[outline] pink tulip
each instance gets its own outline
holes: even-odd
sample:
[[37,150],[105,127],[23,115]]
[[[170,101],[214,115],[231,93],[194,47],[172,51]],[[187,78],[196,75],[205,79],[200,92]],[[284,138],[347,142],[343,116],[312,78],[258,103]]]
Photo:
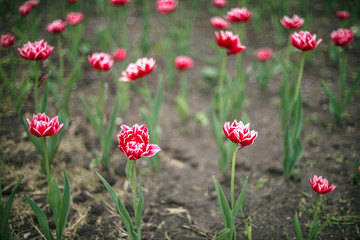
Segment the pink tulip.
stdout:
[[131,1],[129,0],[109,0],[109,4],[113,5],[114,6],[122,6],[127,4]]
[[351,44],[354,38],[354,34],[352,30],[350,29],[337,29],[337,31],[333,31],[330,36],[333,40],[335,44],[335,45],[340,46],[346,46]]
[[64,124],[59,125],[58,116],[55,117],[50,120],[48,116],[44,113],[43,114],[39,113],[36,116],[34,113],[32,122],[31,123],[29,119],[26,119],[27,123],[29,127],[29,132],[37,137],[43,137],[56,135],[59,131],[63,128]]
[[250,20],[252,15],[250,11],[246,8],[244,7],[242,8],[232,8],[227,14],[224,18],[228,20],[229,22],[236,23],[242,23],[246,22]]
[[67,14],[66,18],[66,22],[71,26],[73,26],[77,25],[81,23],[84,17],[84,15],[82,13],[78,12],[72,12],[68,14]]
[[32,10],[32,6],[28,4],[24,4],[22,5],[18,8],[18,10],[19,14],[23,16],[24,16],[28,15],[31,11]]
[[177,5],[178,5],[178,1],[176,0],[157,0],[156,5],[157,11],[162,14],[168,14],[176,9]]
[[13,36],[9,33],[5,35],[1,35],[0,42],[2,47],[8,47],[14,44],[15,40],[15,37]]
[[301,31],[298,33],[299,32],[294,32],[290,37],[290,41],[293,46],[303,51],[306,51],[313,50],[321,43],[323,39],[318,39],[320,40],[316,41],[316,34],[312,35],[307,31]]
[[229,23],[227,21],[220,17],[212,17],[210,21],[211,25],[214,29],[225,30],[229,28]]
[[292,18],[287,17],[289,16],[284,16],[280,21],[283,26],[288,29],[298,29],[302,27],[304,23],[304,19],[299,17],[299,16],[294,14]]
[[258,136],[258,132],[249,129],[250,124],[249,123],[245,125],[244,125],[242,121],[236,122],[236,119],[230,126],[230,122],[226,122],[223,126],[223,129],[224,133],[231,141],[235,143],[239,143],[241,145],[236,149],[240,149],[248,145],[252,145],[254,141],[257,137]]
[[46,26],[46,29],[49,33],[56,34],[63,32],[66,28],[67,23],[59,19],[56,20],[50,23]]
[[29,60],[46,60],[52,52],[53,51],[53,47],[47,44],[48,43],[43,40],[39,40],[41,41],[36,41],[33,43],[29,42],[21,47],[23,48],[18,48],[19,54],[22,58]]
[[344,20],[349,18],[350,17],[350,13],[347,11],[338,11],[337,10],[336,15],[339,20]]
[[225,0],[213,0],[212,3],[215,7],[222,8],[226,6],[227,5],[227,1]]
[[145,157],[151,157],[161,150],[159,146],[154,144],[149,144],[149,137],[148,130],[146,125],[139,126],[136,124],[131,128],[125,125],[121,125],[121,130],[118,136],[119,144],[119,149],[127,156],[129,160],[135,160],[139,159],[144,156]]
[[110,54],[104,53],[98,53],[96,52],[91,55],[92,56],[88,55],[88,60],[89,62],[92,67],[101,71],[109,71],[112,67],[114,63],[114,62],[111,58]]
[[130,63],[125,71],[122,72],[122,77],[119,78],[119,81],[125,82],[134,81],[139,78],[149,74],[155,69],[156,65],[156,61],[152,58],[141,58],[136,61],[136,63]]
[[266,61],[270,59],[271,59],[273,54],[271,49],[260,49],[256,51],[255,55],[259,61]]
[[333,184],[329,187],[329,184],[327,179],[321,177],[323,176],[316,177],[318,176],[314,175],[313,180],[310,177],[309,180],[311,184],[312,189],[316,192],[320,194],[324,194],[332,192],[337,186]]
[[242,45],[241,46],[240,40],[238,35],[234,35],[231,31],[220,31],[220,33],[216,32],[215,33],[215,38],[217,43],[220,47],[228,49],[228,54],[237,54],[243,51],[246,47]]
[[125,49],[117,48],[119,49],[116,49],[112,56],[115,62],[116,61],[122,61],[126,58],[127,54],[127,50]]
[[176,66],[178,70],[185,70],[193,67],[193,59],[191,57],[183,56],[178,56],[174,61],[174,65]]

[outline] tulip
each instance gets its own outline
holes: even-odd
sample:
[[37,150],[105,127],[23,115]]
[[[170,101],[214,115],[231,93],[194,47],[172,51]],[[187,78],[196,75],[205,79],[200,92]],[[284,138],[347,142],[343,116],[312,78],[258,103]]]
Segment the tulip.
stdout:
[[246,8],[245,7],[241,8],[232,8],[227,14],[224,18],[228,20],[229,22],[238,23],[244,23],[250,20],[252,15],[250,11]]
[[210,21],[211,25],[214,29],[225,30],[229,28],[229,23],[227,21],[220,17],[212,17]]
[[332,32],[331,35],[330,35],[333,40],[335,44],[335,45],[340,46],[346,46],[351,44],[354,38],[354,34],[352,30],[350,29],[339,29],[337,30]]
[[149,144],[149,137],[148,130],[146,125],[139,126],[136,124],[131,128],[125,125],[121,125],[121,130],[118,136],[119,144],[119,149],[127,156],[129,160],[135,160],[139,159],[144,156],[145,157],[151,157],[161,150],[159,146],[154,144]]
[[19,14],[23,16],[24,16],[28,15],[31,11],[32,10],[32,6],[29,4],[24,4],[22,5],[18,8],[18,10]]
[[88,60],[91,66],[101,71],[109,71],[112,67],[114,62],[111,58],[110,54],[104,53],[98,53],[96,52],[91,55],[92,56],[88,55]]
[[220,33],[216,32],[215,33],[215,38],[217,43],[220,47],[228,49],[228,54],[237,54],[241,52],[246,48],[245,46],[241,45],[240,40],[238,35],[234,35],[233,32],[229,31],[220,31]]
[[162,14],[168,14],[175,10],[178,4],[178,1],[176,0],[157,0],[156,5],[157,11]]
[[225,0],[213,0],[212,3],[215,7],[222,8],[226,6],[227,5],[227,1]]
[[30,0],[25,3],[25,4],[31,6],[33,9],[33,7],[37,7],[38,6],[40,2],[37,0]]
[[9,33],[5,35],[1,35],[0,41],[1,45],[1,46],[5,48],[10,46],[14,44],[15,38],[14,36],[13,36]]
[[43,137],[56,135],[59,131],[63,128],[64,124],[59,125],[58,116],[55,117],[50,120],[50,119],[44,112],[43,114],[39,113],[37,115],[33,115],[33,118],[31,122],[29,119],[26,119],[27,123],[29,127],[29,132],[37,137]]
[[49,33],[56,34],[63,32],[66,28],[67,23],[59,19],[56,20],[50,23],[46,26],[46,29]]
[[178,70],[185,70],[193,67],[193,59],[191,57],[183,56],[178,56],[174,61],[174,65],[176,66]]
[[255,55],[259,61],[264,62],[262,61],[266,61],[272,58],[272,53],[271,49],[261,49],[257,50]]
[[299,32],[294,32],[290,37],[290,41],[293,46],[303,51],[306,51],[313,50],[321,43],[323,39],[318,39],[320,40],[316,41],[316,34],[312,35],[307,31],[301,31],[298,33]]
[[329,183],[327,179],[323,179],[322,176],[317,177],[317,175],[314,175],[313,179],[309,178],[309,180],[311,184],[312,189],[316,192],[320,194],[326,194],[332,192],[337,186],[333,184],[329,187]]
[[141,58],[136,61],[136,63],[130,63],[126,69],[126,70],[122,72],[122,77],[119,78],[119,81],[125,82],[134,81],[139,78],[149,74],[155,69],[156,65],[156,61],[152,58]]
[[112,56],[114,61],[122,61],[126,58],[127,54],[127,50],[125,49],[117,48],[119,49],[116,49]]
[[337,10],[336,15],[339,20],[344,20],[349,18],[350,17],[350,13],[347,11],[338,11]]
[[129,0],[109,0],[109,4],[113,5],[114,6],[122,6],[127,4],[131,1]]
[[41,41],[36,41],[33,43],[29,42],[21,47],[23,48],[18,48],[19,54],[22,58],[33,61],[36,60],[46,60],[52,52],[53,51],[53,47],[47,44],[48,43],[43,40],[39,40]]
[[66,21],[70,26],[74,26],[80,24],[82,21],[84,17],[84,15],[82,13],[78,12],[73,12],[69,13],[66,17]]
[[294,14],[292,18],[287,17],[289,16],[284,16],[280,21],[283,26],[288,29],[298,29],[302,27],[304,23],[304,19],[299,17],[298,15]]
[[249,123],[245,125],[244,125],[242,121],[236,122],[236,119],[230,126],[230,122],[226,122],[223,126],[223,130],[225,135],[233,142],[235,143],[239,143],[241,145],[236,149],[240,149],[246,146],[251,145],[252,145],[254,141],[257,137],[258,136],[258,132],[249,129],[250,125]]

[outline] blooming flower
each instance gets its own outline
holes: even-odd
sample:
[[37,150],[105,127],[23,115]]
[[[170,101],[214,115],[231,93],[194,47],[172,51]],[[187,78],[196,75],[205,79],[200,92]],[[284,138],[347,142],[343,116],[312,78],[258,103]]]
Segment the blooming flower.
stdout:
[[167,14],[175,10],[178,4],[178,1],[176,0],[157,0],[156,5],[157,11],[162,14]]
[[314,175],[313,180],[310,177],[309,180],[311,184],[312,189],[316,192],[320,194],[324,194],[332,192],[337,186],[333,184],[329,187],[329,184],[327,179],[321,177],[323,176],[316,177],[318,176]]
[[256,51],[255,55],[259,61],[266,61],[272,58],[272,50],[270,49],[260,49]]
[[242,52],[246,47],[242,45],[241,46],[240,40],[238,35],[234,35],[231,31],[220,31],[220,33],[216,32],[215,33],[215,38],[217,43],[220,47],[228,49],[228,54],[236,54]]
[[18,10],[19,14],[23,16],[24,16],[28,15],[31,11],[32,10],[32,6],[29,4],[24,4],[22,5],[18,8]]
[[2,47],[8,47],[14,44],[15,38],[14,36],[13,36],[9,33],[5,35],[1,35],[0,42]]
[[210,21],[211,25],[214,29],[225,30],[229,28],[229,23],[227,21],[220,17],[212,17]]
[[257,137],[258,136],[258,132],[249,129],[250,125],[249,123],[245,125],[244,125],[242,121],[236,122],[236,119],[230,126],[230,122],[226,122],[223,126],[223,130],[225,134],[231,141],[235,143],[239,143],[241,145],[236,149],[240,149],[248,145],[252,145],[254,141]]
[[125,71],[122,72],[122,77],[119,78],[119,81],[126,82],[133,81],[148,74],[149,74],[155,69],[156,65],[156,61],[152,58],[141,58],[136,61],[136,63],[130,63]]
[[47,44],[48,43],[43,40],[39,40],[41,41],[36,41],[33,43],[29,42],[21,47],[23,48],[18,48],[19,54],[22,58],[29,60],[46,60],[52,52],[54,47],[51,46]]
[[114,6],[120,6],[128,4],[130,1],[131,0],[109,0],[109,4],[113,5]]
[[336,15],[339,20],[344,20],[349,18],[350,17],[350,13],[347,11],[338,11],[337,10]]
[[226,6],[227,5],[227,1],[225,0],[213,0],[212,3],[215,7],[222,8]]
[[334,40],[335,44],[335,45],[339,46],[343,46],[350,45],[352,42],[354,38],[354,34],[352,30],[350,29],[337,29],[337,31],[333,31],[330,36]]
[[91,66],[101,71],[109,71],[112,67],[114,63],[114,62],[111,58],[110,54],[104,53],[98,53],[96,52],[91,55],[92,56],[88,55],[88,60]]
[[82,13],[78,12],[72,12],[68,14],[67,14],[66,18],[66,22],[71,26],[73,26],[77,25],[81,23],[84,17],[84,15]]
[[294,14],[292,18],[287,17],[289,16],[284,16],[280,21],[283,26],[288,29],[298,29],[302,27],[304,23],[304,19],[299,17],[298,15]]
[[50,120],[50,119],[44,112],[43,114],[39,113],[36,115],[34,114],[31,123],[29,119],[26,119],[27,123],[29,127],[29,132],[37,137],[43,137],[56,135],[59,131],[63,128],[64,124],[59,125],[58,116],[55,117]]
[[224,18],[228,20],[229,22],[238,23],[242,23],[246,22],[250,20],[252,15],[250,11],[247,8],[243,7],[244,8],[233,8],[229,11],[228,11],[226,16]]
[[290,37],[290,41],[293,46],[303,51],[306,51],[313,50],[321,43],[323,39],[318,39],[320,40],[316,41],[316,34],[312,35],[307,31],[301,31],[298,33],[299,32],[294,32]]
[[50,23],[46,26],[46,29],[49,33],[56,34],[63,32],[66,28],[67,23],[59,19],[56,20]]
[[30,5],[33,9],[33,7],[37,7],[38,6],[40,2],[37,0],[30,0],[24,3],[27,5]]
[[146,125],[140,126],[136,124],[131,128],[125,125],[121,125],[121,130],[118,136],[119,144],[119,149],[127,156],[129,160],[135,160],[139,159],[144,156],[146,157],[150,157],[154,155],[161,150],[159,146],[154,144],[149,144],[149,137],[148,130]]
[[180,70],[185,70],[193,67],[193,59],[191,57],[183,56],[178,56],[174,61],[174,65]]
[[112,56],[115,62],[116,61],[122,61],[126,58],[127,54],[127,50],[125,49],[117,48],[119,49],[116,49]]

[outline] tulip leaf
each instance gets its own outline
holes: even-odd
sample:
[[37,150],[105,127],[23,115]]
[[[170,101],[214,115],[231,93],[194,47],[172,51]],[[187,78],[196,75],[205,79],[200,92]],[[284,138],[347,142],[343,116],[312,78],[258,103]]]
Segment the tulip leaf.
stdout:
[[142,192],[141,184],[141,180],[139,178],[139,198],[135,215],[135,224],[138,229],[137,228],[138,232],[140,227],[141,221],[141,220],[143,212],[143,208],[144,200]]
[[14,233],[13,240],[19,240],[18,236]]
[[70,198],[71,194],[70,190],[70,186],[65,170],[63,171],[64,175],[64,190],[63,195],[61,199],[61,203],[59,211],[59,215],[57,218],[58,220],[56,226],[57,226],[56,231],[56,233],[57,239],[61,239],[63,234],[67,219],[70,208]]
[[111,142],[112,142],[115,131],[116,123],[116,118],[119,106],[119,95],[117,94],[116,96],[115,103],[112,115],[110,120],[108,129],[106,135],[105,142],[105,146],[111,146]]
[[334,114],[339,112],[340,108],[339,109],[339,104],[334,94],[331,90],[329,86],[323,81],[322,80],[321,84],[325,93],[329,99],[329,107],[331,112],[334,113]]
[[20,110],[22,103],[25,97],[31,88],[31,84],[28,78],[25,78],[21,85],[19,92],[18,92],[16,97],[15,108],[17,112]]
[[295,233],[298,240],[303,240],[303,236],[301,230],[298,218],[297,213],[295,213],[294,219]]
[[360,71],[357,75],[357,76],[353,84],[352,84],[350,89],[343,100],[341,104],[341,109],[344,109],[345,107],[349,102],[351,98],[354,94],[357,87],[360,81]]
[[59,215],[60,208],[61,202],[61,196],[57,181],[56,181],[55,177],[52,177],[50,183],[48,195],[47,200],[53,213],[55,219],[55,223],[58,223],[57,218]]
[[97,133],[98,131],[97,132],[98,127],[98,123],[95,118],[95,117],[92,113],[89,107],[83,98],[80,97],[80,100],[84,108],[88,118],[92,126]]
[[233,224],[232,223],[230,208],[227,200],[225,196],[223,191],[218,183],[215,178],[214,176],[213,179],[216,191],[219,204],[221,211],[222,216],[225,228],[231,228]]
[[242,207],[243,201],[244,201],[247,189],[248,177],[246,177],[246,179],[240,194],[239,195],[239,196],[237,200],[233,209],[232,210],[232,217],[233,221],[234,221],[236,217],[238,212]]
[[231,237],[233,234],[233,229],[229,228],[227,228],[223,229],[223,230],[219,232],[218,237],[217,235],[216,240],[226,240],[231,239]]

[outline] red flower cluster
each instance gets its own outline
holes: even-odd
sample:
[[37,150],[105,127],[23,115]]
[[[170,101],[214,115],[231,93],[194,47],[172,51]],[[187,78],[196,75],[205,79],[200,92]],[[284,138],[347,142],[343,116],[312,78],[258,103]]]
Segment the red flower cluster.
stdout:
[[225,0],[213,0],[212,3],[215,7],[222,8],[226,6],[227,5],[227,1]]
[[125,49],[117,48],[119,49],[116,49],[112,56],[114,61],[122,61],[126,58],[127,54],[127,50]]
[[81,23],[84,17],[84,15],[82,13],[78,12],[72,12],[68,14],[67,14],[66,18],[66,22],[71,26],[73,26],[77,25]]
[[273,54],[271,49],[260,49],[256,51],[255,55],[259,61],[266,61],[270,59],[271,59]]
[[65,22],[59,19],[56,20],[50,23],[46,26],[46,29],[49,33],[56,34],[63,32],[66,28],[67,24],[67,22]]
[[122,72],[122,77],[119,78],[119,81],[125,82],[134,81],[139,78],[149,74],[155,69],[156,65],[156,61],[152,58],[141,58],[136,61],[136,63],[130,63],[126,69],[126,70]]
[[121,130],[118,136],[119,144],[119,149],[127,156],[129,160],[135,160],[139,159],[144,156],[145,157],[150,157],[154,155],[161,150],[159,146],[154,144],[149,144],[149,137],[148,130],[146,125],[140,126],[136,124],[131,128],[125,125],[121,125]]
[[236,119],[230,126],[230,122],[226,122],[223,126],[223,130],[225,135],[233,142],[235,143],[239,143],[241,145],[236,149],[240,149],[248,145],[252,145],[254,141],[257,137],[259,133],[253,130],[250,131],[250,125],[249,123],[245,125],[244,125],[242,121],[236,122]]
[[26,119],[27,123],[29,127],[29,132],[37,137],[43,137],[56,135],[59,131],[63,128],[64,124],[59,125],[58,116],[55,117],[50,120],[50,119],[44,112],[43,114],[39,113],[37,115],[33,115],[33,118],[31,123],[29,119]]
[[229,22],[238,23],[242,23],[246,22],[250,20],[252,15],[250,11],[246,8],[244,7],[242,8],[232,8],[227,14],[224,18],[228,20]]
[[8,47],[14,44],[15,38],[14,36],[13,36],[9,33],[5,35],[1,35],[0,42],[2,47]]
[[229,23],[227,21],[220,17],[212,17],[210,21],[211,25],[214,29],[225,30],[229,28]]
[[303,51],[305,51],[314,50],[322,41],[322,39],[318,39],[320,40],[316,41],[316,34],[312,35],[307,31],[300,31],[299,33],[295,32],[290,36],[290,41],[293,46]]
[[288,29],[298,29],[302,27],[304,23],[304,19],[299,17],[299,16],[294,14],[292,18],[287,17],[289,16],[284,16],[280,21],[283,26]]
[[337,10],[336,15],[339,20],[344,20],[349,18],[350,17],[350,13],[347,11],[338,11]]
[[215,33],[215,38],[217,43],[220,47],[228,49],[228,54],[237,54],[241,52],[246,48],[245,46],[241,45],[240,40],[238,35],[234,35],[233,32],[229,31],[220,31],[220,33],[216,32]]
[[193,67],[193,59],[191,57],[183,56],[179,56],[174,60],[174,64],[177,68],[177,69],[181,70],[185,70]]
[[337,29],[337,30],[332,32],[331,35],[330,35],[333,40],[335,44],[335,45],[340,46],[346,46],[351,44],[354,38],[354,34],[352,30],[350,29]]
[[131,1],[129,0],[109,0],[109,4],[113,5],[114,6],[122,6],[127,4]]
[[54,48],[46,43],[43,39],[39,41],[35,41],[34,43],[29,42],[21,47],[23,48],[18,48],[19,54],[22,58],[29,60],[46,60],[52,52]]
[[178,1],[176,0],[157,0],[156,5],[157,11],[162,14],[167,14],[175,10],[178,4]]
[[104,53],[98,53],[96,52],[91,55],[88,56],[88,60],[91,66],[101,71],[109,71],[112,67],[114,62],[111,58],[110,54]]
[[333,184],[329,187],[329,184],[327,179],[323,179],[322,176],[317,177],[317,175],[314,175],[313,180],[310,177],[309,180],[311,184],[312,189],[316,192],[320,194],[324,194],[332,192],[337,186]]

